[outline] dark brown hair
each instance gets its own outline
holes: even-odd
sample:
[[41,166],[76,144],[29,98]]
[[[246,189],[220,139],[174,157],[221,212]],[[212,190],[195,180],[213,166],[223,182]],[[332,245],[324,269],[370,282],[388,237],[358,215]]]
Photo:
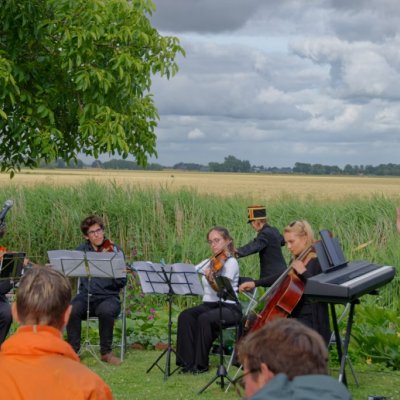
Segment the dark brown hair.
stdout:
[[299,375],[322,374],[327,374],[328,351],[322,338],[316,331],[293,319],[279,318],[268,323],[262,328],[248,335],[242,342],[239,348],[239,357],[242,364],[245,363],[247,369],[252,370],[259,370],[261,363],[265,363],[274,374],[282,373],[286,374],[290,380]]
[[93,215],[90,215],[83,220],[80,225],[81,233],[82,231],[83,235],[87,236],[87,233],[90,227],[96,224],[98,224],[104,231],[104,222],[102,218],[96,215],[92,214]]
[[234,249],[233,239],[227,229],[227,228],[219,226],[214,226],[214,227],[210,229],[207,233],[207,241],[209,238],[209,236],[212,231],[216,231],[221,234],[221,235],[225,240],[229,240],[230,242],[227,247],[228,251],[232,253],[233,255]]

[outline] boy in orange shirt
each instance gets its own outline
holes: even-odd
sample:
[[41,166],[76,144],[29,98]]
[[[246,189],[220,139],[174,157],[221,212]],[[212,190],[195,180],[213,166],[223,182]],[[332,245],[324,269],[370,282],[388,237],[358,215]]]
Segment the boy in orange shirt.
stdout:
[[10,400],[35,399],[41,400],[68,399],[87,399],[112,400],[112,394],[110,389],[101,378],[80,362],[78,357],[72,348],[62,337],[62,332],[68,320],[71,310],[71,289],[68,279],[58,272],[46,267],[35,267],[24,274],[20,282],[16,302],[12,305],[13,317],[22,325],[17,332],[3,343],[0,354],[0,378],[1,398]]

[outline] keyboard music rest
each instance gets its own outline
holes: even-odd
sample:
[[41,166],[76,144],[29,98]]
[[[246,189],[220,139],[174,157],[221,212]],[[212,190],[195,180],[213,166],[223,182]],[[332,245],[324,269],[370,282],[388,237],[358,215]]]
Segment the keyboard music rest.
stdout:
[[395,271],[394,267],[371,264],[366,261],[359,261],[349,264],[341,269],[326,273],[322,273],[308,279],[305,288],[304,294],[317,301],[336,303],[348,303],[360,297],[365,294],[367,294],[391,281],[395,275]]

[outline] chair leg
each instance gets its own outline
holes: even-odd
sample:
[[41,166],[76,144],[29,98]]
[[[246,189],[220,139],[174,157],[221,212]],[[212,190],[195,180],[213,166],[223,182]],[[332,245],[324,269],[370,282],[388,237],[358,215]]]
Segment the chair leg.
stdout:
[[120,351],[120,355],[121,363],[124,359],[124,357],[126,349],[126,319],[125,312],[122,316],[122,321],[121,338]]

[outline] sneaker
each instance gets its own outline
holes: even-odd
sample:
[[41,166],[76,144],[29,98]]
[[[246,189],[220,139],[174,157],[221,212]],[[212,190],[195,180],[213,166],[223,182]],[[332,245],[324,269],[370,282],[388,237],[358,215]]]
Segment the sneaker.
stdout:
[[101,361],[108,363],[112,365],[117,366],[121,364],[121,360],[118,357],[114,356],[112,352],[102,355],[101,356]]

